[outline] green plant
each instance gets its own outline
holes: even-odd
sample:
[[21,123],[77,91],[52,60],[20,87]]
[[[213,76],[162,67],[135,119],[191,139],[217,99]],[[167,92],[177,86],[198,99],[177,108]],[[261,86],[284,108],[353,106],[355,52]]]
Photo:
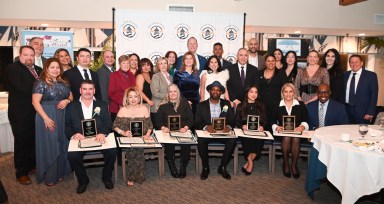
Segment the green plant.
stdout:
[[378,53],[383,46],[384,48],[384,36],[379,36],[377,37],[366,37],[362,38],[360,46],[361,51],[367,53],[370,49],[373,45],[374,46],[374,50],[377,50]]

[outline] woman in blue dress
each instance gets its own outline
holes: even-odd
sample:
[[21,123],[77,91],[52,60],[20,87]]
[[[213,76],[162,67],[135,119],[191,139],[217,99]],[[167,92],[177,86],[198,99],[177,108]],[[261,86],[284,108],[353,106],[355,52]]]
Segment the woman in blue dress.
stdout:
[[193,113],[195,113],[196,109],[198,103],[200,98],[199,91],[200,87],[200,83],[199,70],[198,70],[196,65],[197,65],[196,59],[194,54],[190,52],[186,52],[183,57],[182,61],[182,65],[179,71],[176,72],[173,79],[173,83],[177,85],[181,93],[187,101],[188,101],[192,108]]
[[58,59],[54,58],[49,58],[45,64],[42,72],[39,78],[35,83],[33,88],[32,103],[37,112],[35,121],[36,123],[36,165],[37,171],[36,178],[38,183],[43,182],[44,181],[46,185],[51,186],[64,179],[64,176],[68,175],[71,171],[69,163],[67,159],[67,151],[69,142],[64,134],[65,128],[64,117],[65,119],[65,108],[73,99],[72,93],[71,93],[67,82],[62,77],[64,71]]

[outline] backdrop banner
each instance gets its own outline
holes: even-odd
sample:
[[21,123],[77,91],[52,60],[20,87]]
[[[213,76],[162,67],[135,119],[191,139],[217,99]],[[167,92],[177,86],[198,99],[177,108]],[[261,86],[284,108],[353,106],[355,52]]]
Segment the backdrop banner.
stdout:
[[183,55],[187,50],[187,40],[191,37],[195,37],[198,42],[198,48],[197,53],[203,56],[208,57],[212,55],[213,47],[214,43],[219,42],[223,44],[224,53],[222,57],[232,62],[236,62],[236,56],[238,49],[242,47],[243,41],[243,22],[244,18],[243,14],[228,14],[206,13],[165,12],[128,10],[120,9],[116,9],[116,54],[117,58],[122,55],[137,53],[141,58],[148,57],[154,64],[158,58],[164,56],[166,52],[172,50],[176,52],[178,56]]

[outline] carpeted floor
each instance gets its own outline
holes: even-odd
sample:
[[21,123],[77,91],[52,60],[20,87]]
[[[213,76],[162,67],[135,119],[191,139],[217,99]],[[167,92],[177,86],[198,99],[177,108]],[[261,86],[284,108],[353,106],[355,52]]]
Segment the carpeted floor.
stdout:
[[[253,175],[247,176],[240,172],[237,176],[233,176],[233,163],[228,164],[228,169],[233,179],[229,181],[224,179],[216,172],[219,162],[218,158],[210,158],[211,174],[207,180],[201,181],[194,169],[195,162],[192,158],[187,170],[188,176],[184,179],[175,179],[171,177],[167,165],[165,171],[165,176],[161,178],[158,177],[157,164],[157,160],[147,160],[146,165],[147,170],[146,172],[147,180],[142,184],[137,184],[132,187],[128,187],[123,181],[121,171],[121,167],[118,168],[119,174],[119,178],[113,190],[106,190],[101,180],[101,167],[89,168],[87,170],[91,181],[85,193],[80,195],[76,194],[76,190],[77,182],[75,182],[72,175],[68,177],[63,181],[52,187],[49,187],[43,184],[36,184],[34,176],[32,174],[33,185],[24,186],[17,183],[14,175],[13,158],[13,154],[4,154],[0,156],[0,177],[5,187],[11,204],[16,203],[273,203],[322,203],[327,204],[340,203],[341,199],[340,195],[331,187],[325,183],[321,186],[320,190],[315,193],[315,200],[312,200],[307,197],[304,187],[306,172],[306,162],[300,162],[299,167],[302,175],[299,179],[287,178],[282,175],[281,164],[281,159],[276,161],[276,169],[274,174],[268,172],[268,162],[267,157],[262,157],[256,164]],[[239,172],[243,161],[243,157],[239,157]],[[361,203],[375,203],[373,202],[358,202]]]

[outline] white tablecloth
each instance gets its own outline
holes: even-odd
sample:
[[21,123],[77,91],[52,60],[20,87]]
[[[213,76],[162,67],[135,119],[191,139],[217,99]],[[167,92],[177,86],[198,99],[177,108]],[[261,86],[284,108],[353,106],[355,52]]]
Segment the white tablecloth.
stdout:
[[[327,179],[342,193],[342,203],[345,204],[355,203],[360,197],[378,192],[384,187],[384,154],[381,154],[375,151],[364,152],[360,150],[350,142],[340,142],[340,135],[343,133],[347,133],[351,135],[351,140],[359,140],[361,137],[358,131],[358,125],[342,125],[340,126],[332,126],[320,128],[315,131],[313,140],[314,142],[314,147],[319,151],[319,160],[327,166]],[[384,139],[384,136],[371,137],[369,133],[366,136],[366,140],[373,140],[380,141]],[[369,126],[370,128],[379,129],[379,126]]]
[[8,118],[8,100],[7,95],[4,95],[4,92],[0,92],[0,153],[9,152],[13,152],[14,150],[14,137],[11,128]]

